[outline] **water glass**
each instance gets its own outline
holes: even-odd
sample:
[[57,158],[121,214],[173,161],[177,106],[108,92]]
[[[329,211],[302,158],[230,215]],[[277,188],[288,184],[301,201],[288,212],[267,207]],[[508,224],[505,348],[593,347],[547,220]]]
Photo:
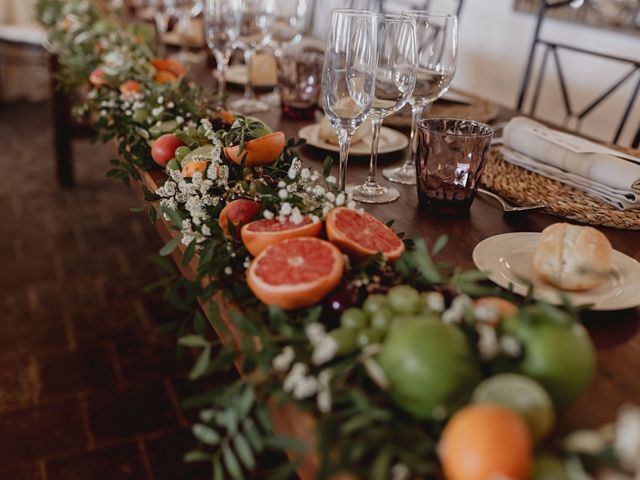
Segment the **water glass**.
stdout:
[[304,119],[313,119],[320,95],[323,60],[323,54],[313,49],[302,47],[291,47],[281,51],[277,57],[278,73],[278,87],[282,110],[285,115],[293,118]]
[[477,190],[487,159],[494,131],[488,126],[475,121],[458,119],[425,119],[418,122],[418,145],[416,161],[418,198],[420,207],[430,212],[451,215],[462,215],[468,212]]

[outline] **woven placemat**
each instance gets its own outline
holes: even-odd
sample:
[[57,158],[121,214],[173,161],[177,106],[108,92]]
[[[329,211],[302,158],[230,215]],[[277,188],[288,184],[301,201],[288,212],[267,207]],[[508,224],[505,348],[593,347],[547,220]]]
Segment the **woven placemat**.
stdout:
[[[622,211],[572,187],[507,162],[503,157],[498,148],[493,147],[491,151],[481,181],[488,189],[500,195],[514,204],[523,206],[538,204],[546,204],[544,212],[587,224],[606,226],[621,229],[640,230],[640,210],[630,210]],[[634,154],[639,153],[633,150],[619,148]]]
[[[470,104],[464,104],[446,101],[436,101],[428,112],[425,112],[424,118],[460,118],[474,120],[483,123],[489,123],[498,113],[498,107],[493,103],[485,99],[464,93]],[[406,106],[399,112],[386,118],[384,122],[386,126],[407,127],[411,127],[411,111],[410,106]]]

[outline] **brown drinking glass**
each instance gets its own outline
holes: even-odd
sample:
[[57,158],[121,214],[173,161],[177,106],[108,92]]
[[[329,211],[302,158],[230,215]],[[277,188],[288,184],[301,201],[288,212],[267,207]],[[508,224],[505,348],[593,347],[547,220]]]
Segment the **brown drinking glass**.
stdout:
[[487,159],[487,155],[491,145],[493,130],[488,126],[475,121],[459,119],[434,119],[422,119],[418,124],[418,147],[416,161],[418,198],[421,207],[435,213],[451,215],[462,215],[468,212],[475,195]]
[[284,51],[277,57],[278,69],[278,85],[283,113],[294,118],[313,119],[321,91],[321,85],[323,61],[323,53],[298,47],[293,47]]

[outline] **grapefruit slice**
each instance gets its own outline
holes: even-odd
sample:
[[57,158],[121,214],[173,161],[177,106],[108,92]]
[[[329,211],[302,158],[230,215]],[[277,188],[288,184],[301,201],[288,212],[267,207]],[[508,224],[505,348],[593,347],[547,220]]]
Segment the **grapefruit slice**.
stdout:
[[310,217],[305,216],[301,223],[296,224],[290,221],[281,222],[277,219],[263,219],[254,221],[244,225],[241,229],[241,237],[247,249],[253,256],[257,256],[265,249],[269,246],[280,241],[291,238],[306,237],[318,237],[322,229],[322,222],[319,221],[313,222]]
[[312,237],[301,237],[284,240],[269,246],[252,262],[247,272],[247,279],[250,290],[264,303],[286,309],[294,309],[306,307],[318,303],[339,284],[343,272],[344,262],[341,252],[333,245],[327,241]]
[[285,136],[283,132],[279,131],[265,135],[245,143],[244,150],[240,154],[240,146],[225,147],[224,152],[228,159],[234,163],[240,165],[243,157],[246,155],[245,167],[265,165],[273,163],[279,158],[285,146]]
[[339,207],[331,210],[328,215],[326,221],[327,234],[330,241],[335,244],[346,253],[357,258],[369,256],[381,252],[385,259],[393,261],[398,259],[404,251],[405,247],[402,241],[393,230],[371,215],[365,212],[360,212],[344,207]]
[[[219,224],[224,233],[228,237],[232,237],[229,228],[229,223],[234,224],[234,233],[235,238],[239,238],[240,234],[239,229],[241,224],[247,223],[251,221],[260,213],[261,204],[255,201],[247,199],[237,199],[228,203],[221,211],[219,217]],[[188,165],[195,162],[190,162]]]

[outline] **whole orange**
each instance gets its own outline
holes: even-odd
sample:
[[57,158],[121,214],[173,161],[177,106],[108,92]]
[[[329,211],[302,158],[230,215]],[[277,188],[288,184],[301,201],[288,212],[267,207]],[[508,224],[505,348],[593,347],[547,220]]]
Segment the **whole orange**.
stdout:
[[499,478],[514,480],[524,480],[529,478],[532,462],[532,441],[526,424],[517,414],[501,406],[487,405],[470,405],[456,413],[447,424],[441,438],[439,454],[447,480],[489,480]]

